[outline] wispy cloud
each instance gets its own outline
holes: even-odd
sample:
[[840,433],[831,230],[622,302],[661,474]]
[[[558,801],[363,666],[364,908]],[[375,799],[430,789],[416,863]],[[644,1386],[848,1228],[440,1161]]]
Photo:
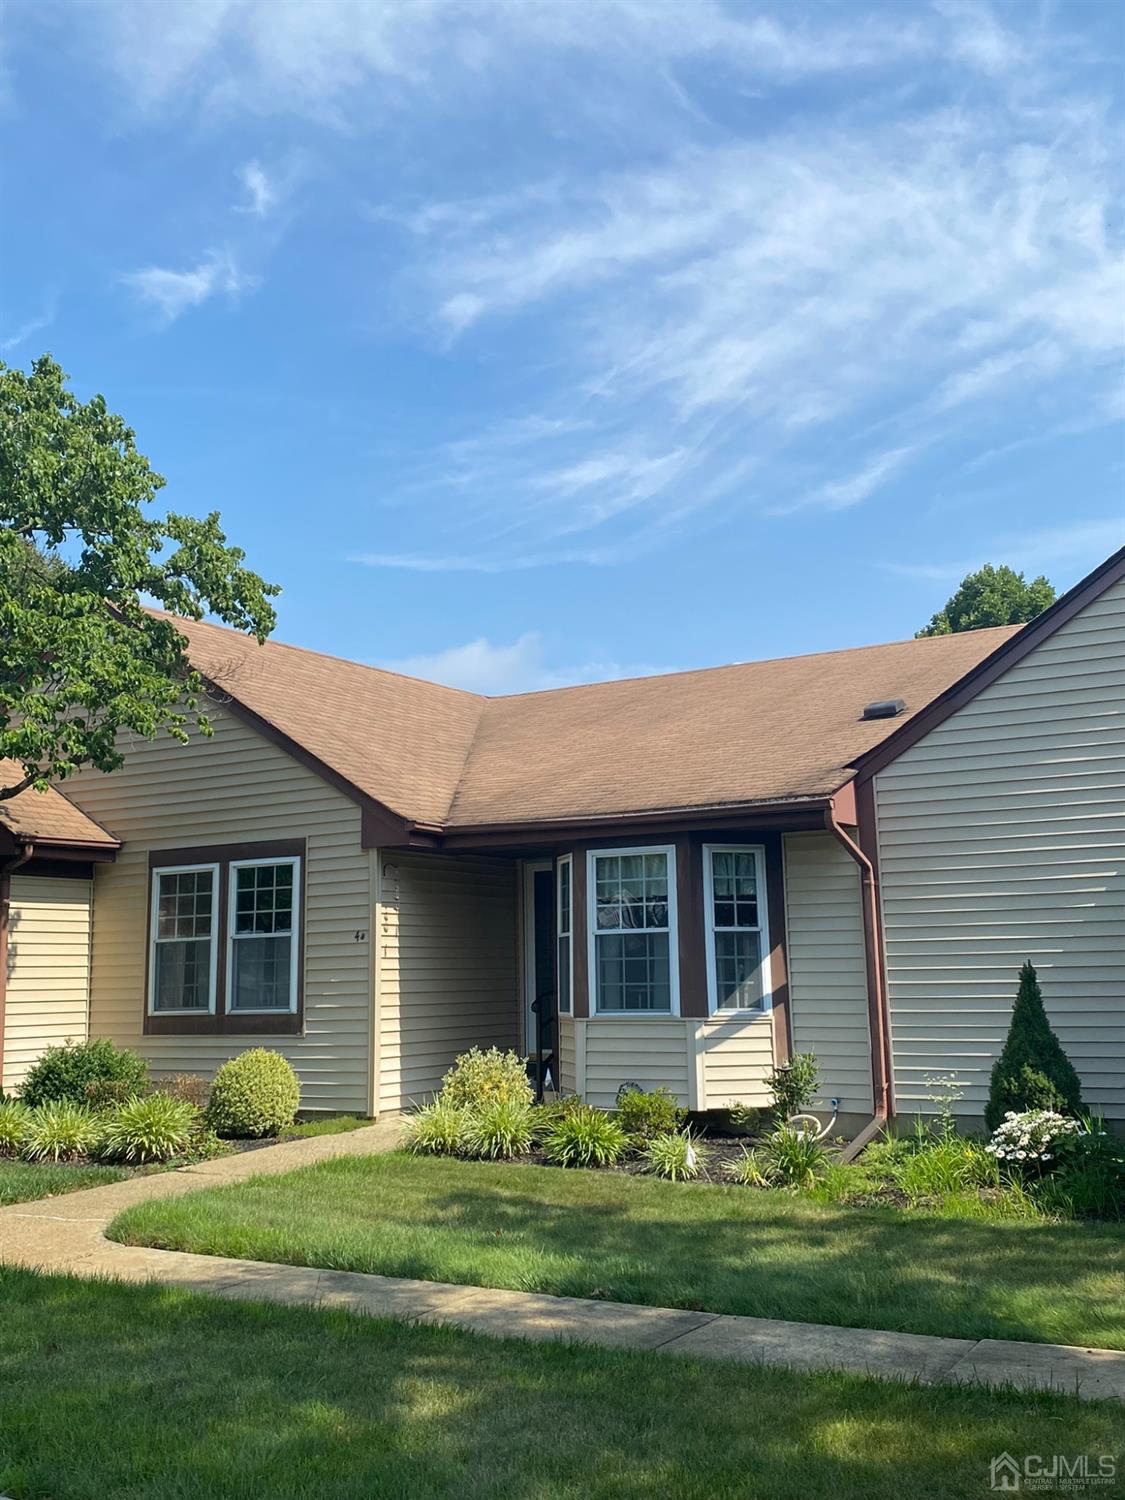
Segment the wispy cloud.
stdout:
[[240,167],[236,174],[245,196],[243,202],[236,205],[239,211],[261,219],[266,218],[279,202],[279,190],[276,184],[257,160],[251,160]]
[[655,666],[593,660],[578,664],[558,666],[549,662],[547,647],[540,632],[527,632],[510,644],[494,643],[483,637],[436,652],[381,662],[381,666],[410,675],[483,694],[496,695],[535,691],[583,683],[657,674],[671,669]]
[[58,300],[57,296],[53,294],[46,299],[40,312],[17,325],[8,333],[0,339],[0,352],[5,354],[14,350],[37,333],[51,326],[57,314]]
[[194,267],[186,270],[174,270],[162,267],[152,267],[124,274],[121,278],[141,303],[156,312],[162,326],[169,325],[190,309],[200,306],[214,297],[224,295],[233,299],[255,284],[255,279],[243,273],[230,252],[211,252]]
[[770,514],[788,514],[795,510],[817,507],[832,511],[848,509],[864,502],[891,479],[904,466],[917,450],[915,444],[892,449],[878,455],[869,461],[857,472],[848,477],[823,484],[809,495],[788,507],[771,508]]
[[950,561],[898,562],[882,564],[886,571],[908,577],[955,583],[987,562],[1003,563],[1019,571],[1064,570],[1068,576],[1078,576],[1109,554],[1125,545],[1125,517],[1124,513],[1115,518],[1079,520],[1065,525],[1026,532],[1000,534],[982,545],[974,556],[964,553]]

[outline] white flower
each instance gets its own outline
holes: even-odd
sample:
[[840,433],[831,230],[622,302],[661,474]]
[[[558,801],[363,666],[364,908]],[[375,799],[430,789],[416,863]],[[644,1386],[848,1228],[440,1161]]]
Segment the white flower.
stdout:
[[1016,1159],[1024,1160],[1027,1154],[1024,1150],[1017,1150],[1015,1154]]

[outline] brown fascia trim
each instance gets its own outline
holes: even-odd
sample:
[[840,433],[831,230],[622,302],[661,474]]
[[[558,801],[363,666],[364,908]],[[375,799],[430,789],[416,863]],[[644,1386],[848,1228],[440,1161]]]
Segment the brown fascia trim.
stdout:
[[1124,546],[1095,569],[1047,609],[1013,636],[879,744],[853,762],[859,784],[867,781],[989,686],[1108,589],[1125,577],[1125,550]]
[[401,845],[409,839],[411,823],[364,791],[297,741],[239,700],[227,689],[200,673],[208,697],[218,706],[228,708],[239,719],[312,772],[356,803],[361,811],[361,844],[364,849]]
[[820,830],[830,798],[825,795],[782,802],[729,804],[623,814],[605,817],[456,826],[435,832],[426,828],[427,847],[450,851],[523,846],[651,833],[657,835],[671,831],[705,831],[734,827],[784,831]]
[[[869,783],[858,788],[850,782],[829,805],[824,815],[824,827],[841,845],[858,866],[860,875],[874,1112],[877,1119],[887,1120],[894,1108],[884,944],[881,917],[873,800]],[[855,827],[858,838],[854,838],[845,825]]]
[[55,841],[42,838],[36,838],[37,857],[59,861],[73,861],[87,863],[106,863],[115,862],[121,846],[120,841],[109,844],[105,842]]

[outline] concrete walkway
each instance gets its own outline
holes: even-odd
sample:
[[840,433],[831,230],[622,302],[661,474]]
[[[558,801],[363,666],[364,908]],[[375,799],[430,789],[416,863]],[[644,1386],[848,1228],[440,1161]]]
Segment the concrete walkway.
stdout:
[[803,1370],[836,1369],[889,1378],[1050,1388],[1088,1399],[1125,1399],[1125,1353],[1032,1343],[948,1338],[724,1315],[255,1262],[120,1245],[105,1238],[104,1229],[116,1214],[134,1203],[281,1172],[337,1156],[366,1155],[394,1148],[399,1127],[390,1121],[345,1134],[304,1139],[166,1173],[0,1209],[0,1261],[48,1271],[159,1283],[223,1297],[325,1307],[422,1323],[447,1324],[488,1336],[572,1341],[712,1359],[779,1365]]

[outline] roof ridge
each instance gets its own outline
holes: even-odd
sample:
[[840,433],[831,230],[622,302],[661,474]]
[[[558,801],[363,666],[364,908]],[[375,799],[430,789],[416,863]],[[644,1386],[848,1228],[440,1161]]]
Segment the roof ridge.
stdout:
[[1012,635],[1025,627],[1021,624],[984,627],[930,637],[915,637],[883,642],[873,642],[865,645],[795,653],[773,657],[759,657],[746,660],[615,678],[605,678],[586,683],[578,683],[508,694],[482,695],[486,704],[571,692],[581,689],[615,686],[638,682],[664,680],[670,678],[701,675],[757,666],[772,666],[793,661],[807,661],[820,657],[837,657],[887,649],[898,646],[912,646],[931,641],[947,641],[955,637],[976,636],[1002,632]]

